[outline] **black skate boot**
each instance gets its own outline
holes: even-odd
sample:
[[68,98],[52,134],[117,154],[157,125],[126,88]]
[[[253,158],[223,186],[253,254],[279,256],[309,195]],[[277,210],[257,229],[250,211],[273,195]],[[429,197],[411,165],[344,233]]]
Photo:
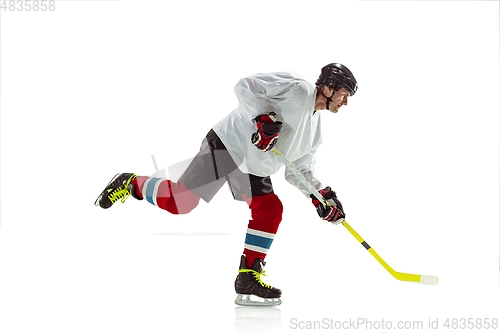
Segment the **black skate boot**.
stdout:
[[99,196],[95,202],[95,206],[99,206],[102,208],[106,209],[112,206],[119,198],[123,204],[130,194],[135,198],[139,200],[144,200],[135,193],[135,186],[132,182],[133,179],[137,177],[137,175],[130,173],[117,173],[112,179],[105,188]]
[[[262,305],[266,306],[279,305],[281,304],[281,290],[272,287],[262,282],[259,275],[264,275],[263,266],[265,266],[265,262],[260,258],[255,259],[250,270],[246,265],[246,258],[242,254],[241,259],[239,273],[235,282],[235,289],[237,296],[235,303],[238,305]],[[250,300],[250,295],[254,295],[263,299],[263,301]]]

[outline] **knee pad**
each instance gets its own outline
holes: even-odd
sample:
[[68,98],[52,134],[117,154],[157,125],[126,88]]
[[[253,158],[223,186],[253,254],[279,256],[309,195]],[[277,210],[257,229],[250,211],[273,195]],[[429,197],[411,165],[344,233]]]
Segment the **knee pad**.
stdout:
[[252,197],[249,206],[252,212],[252,219],[257,220],[275,222],[279,223],[282,219],[283,207],[281,202],[279,198],[273,193],[271,194],[267,194],[265,195]]

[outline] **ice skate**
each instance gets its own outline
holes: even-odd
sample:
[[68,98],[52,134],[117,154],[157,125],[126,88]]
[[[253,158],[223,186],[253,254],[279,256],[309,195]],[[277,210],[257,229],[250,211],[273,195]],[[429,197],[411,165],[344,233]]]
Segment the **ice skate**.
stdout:
[[132,180],[138,176],[132,173],[117,173],[111,180],[96,200],[94,205],[106,209],[111,207],[114,203],[120,199],[122,203],[131,195],[138,200],[144,200],[135,193],[135,187]]
[[259,275],[265,275],[263,269],[265,262],[260,258],[256,258],[250,269],[246,265],[246,259],[244,255],[242,255],[240,265],[239,273],[235,282],[235,289],[237,296],[235,302],[237,305],[248,306],[275,306],[281,304],[281,290],[270,286],[262,282]]

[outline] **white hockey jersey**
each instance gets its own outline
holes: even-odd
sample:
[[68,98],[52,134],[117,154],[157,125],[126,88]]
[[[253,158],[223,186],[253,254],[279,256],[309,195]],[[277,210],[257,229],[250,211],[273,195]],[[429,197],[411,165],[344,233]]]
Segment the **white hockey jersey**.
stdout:
[[[239,106],[227,116],[215,125],[213,129],[224,144],[231,156],[242,172],[264,177],[274,174],[284,165],[273,152],[262,152],[252,144],[251,137],[257,130],[254,119],[259,115],[275,112],[277,120],[282,121],[283,126],[276,143],[276,148],[282,152],[317,190],[324,188],[320,181],[314,177],[315,154],[318,147],[322,141],[321,134],[320,112],[314,112],[316,93],[316,88],[295,74],[285,72],[258,74],[239,80],[234,90],[239,100]],[[311,194],[287,168],[285,172],[285,178],[307,196]]]

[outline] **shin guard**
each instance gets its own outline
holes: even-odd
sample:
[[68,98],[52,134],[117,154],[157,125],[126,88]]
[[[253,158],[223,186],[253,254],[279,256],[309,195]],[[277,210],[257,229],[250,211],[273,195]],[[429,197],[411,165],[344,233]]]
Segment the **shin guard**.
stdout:
[[283,207],[281,202],[277,196],[273,193],[254,197],[245,200],[249,205],[252,215],[252,220],[249,221],[245,242],[244,251],[243,253],[246,257],[247,266],[250,267],[256,258],[260,258],[264,260],[270,248],[282,219]]
[[145,177],[144,176],[133,179],[133,183],[135,186],[136,194],[145,199],[150,203],[173,214],[186,214],[192,211],[198,205],[200,198],[189,190],[185,185],[179,182],[175,183],[165,179]]

